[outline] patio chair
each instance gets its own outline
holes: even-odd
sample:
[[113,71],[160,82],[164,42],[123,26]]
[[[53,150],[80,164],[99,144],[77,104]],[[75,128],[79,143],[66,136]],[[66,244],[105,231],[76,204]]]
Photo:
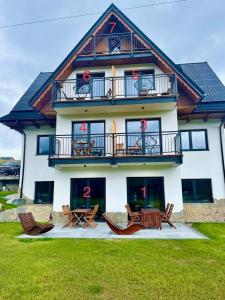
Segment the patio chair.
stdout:
[[68,226],[75,227],[79,224],[77,216],[71,212],[69,205],[63,205],[62,208],[63,214],[66,218],[67,220],[65,224],[64,223],[63,228],[67,227]]
[[130,220],[129,224],[140,224],[141,222],[141,212],[133,212],[131,209],[129,204],[125,205],[126,208],[129,216],[130,216],[131,220]]
[[144,229],[144,226],[140,224],[129,224],[127,228],[122,228],[116,224],[111,221],[106,215],[107,214],[102,214],[103,217],[105,221],[109,227],[115,234],[120,235],[129,235],[133,234],[138,231]]
[[169,204],[168,202],[166,209],[164,213],[161,213],[161,222],[166,223],[167,223],[171,226],[169,227],[174,227],[176,229],[175,225],[170,221],[170,217],[171,217],[174,206],[174,204]]
[[52,224],[43,224],[41,225],[36,222],[31,212],[27,213],[19,213],[18,216],[25,233],[28,235],[34,236],[40,234],[45,233],[49,231],[54,228],[54,225]]
[[84,214],[83,218],[85,221],[84,225],[82,226],[85,228],[86,228],[90,225],[94,228],[96,228],[97,224],[94,220],[95,217],[99,207],[99,204],[98,204],[96,205],[95,205],[93,210],[89,212],[85,213],[85,216]]

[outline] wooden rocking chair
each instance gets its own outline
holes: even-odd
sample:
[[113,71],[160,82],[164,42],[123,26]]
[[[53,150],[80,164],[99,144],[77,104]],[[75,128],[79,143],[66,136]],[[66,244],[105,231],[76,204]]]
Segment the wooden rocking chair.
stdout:
[[63,215],[66,217],[67,221],[64,225],[63,228],[64,228],[68,226],[70,226],[74,228],[75,227],[79,224],[77,216],[71,212],[69,205],[63,205],[62,207]]
[[99,204],[97,204],[96,206],[95,204],[93,211],[90,211],[86,213],[85,214],[83,217],[83,218],[85,222],[83,226],[85,228],[86,228],[90,225],[94,228],[96,228],[97,224],[94,220],[95,217],[99,207]]
[[174,204],[170,204],[168,203],[166,208],[165,213],[161,213],[161,222],[167,223],[171,226],[169,227],[174,227],[176,229],[175,225],[174,225],[170,220],[174,206]]
[[25,233],[32,236],[48,232],[49,231],[54,228],[54,225],[52,224],[38,224],[35,220],[32,213],[30,212],[28,213],[19,213],[18,216]]
[[105,221],[109,227],[115,234],[120,235],[129,235],[133,234],[138,231],[144,229],[144,226],[140,224],[129,224],[127,228],[122,228],[120,227],[116,224],[111,221],[106,215],[107,214],[102,214],[102,215],[105,220]]
[[141,222],[141,212],[133,212],[131,209],[129,204],[125,205],[126,208],[129,216],[130,216],[131,220],[130,220],[129,224],[140,224]]

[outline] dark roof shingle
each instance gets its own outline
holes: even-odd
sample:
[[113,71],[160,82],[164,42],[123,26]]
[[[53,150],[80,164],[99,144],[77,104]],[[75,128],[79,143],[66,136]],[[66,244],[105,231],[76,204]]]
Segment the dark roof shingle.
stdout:
[[225,101],[225,87],[218,77],[212,69],[207,62],[202,62],[198,63],[193,63],[179,64],[180,67],[185,74],[189,77],[205,92],[205,96],[202,100],[201,102],[203,102]]
[[40,88],[45,83],[52,73],[53,72],[41,72],[36,78],[24,94],[19,100],[16,105],[15,105],[11,111],[32,111],[33,109],[29,102]]

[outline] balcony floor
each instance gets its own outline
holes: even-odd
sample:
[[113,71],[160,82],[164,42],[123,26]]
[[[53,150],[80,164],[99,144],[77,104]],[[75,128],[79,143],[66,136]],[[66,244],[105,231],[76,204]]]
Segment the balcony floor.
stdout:
[[65,167],[71,167],[85,165],[98,166],[102,166],[137,165],[159,165],[176,166],[182,164],[182,155],[160,155],[148,156],[118,156],[110,157],[112,156],[93,157],[85,156],[63,157],[53,157],[49,159],[49,166],[58,168]]

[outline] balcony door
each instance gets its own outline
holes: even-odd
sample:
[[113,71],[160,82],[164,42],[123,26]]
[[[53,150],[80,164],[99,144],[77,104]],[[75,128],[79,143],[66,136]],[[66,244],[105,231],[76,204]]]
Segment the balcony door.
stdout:
[[105,211],[106,204],[104,203],[106,202],[105,197],[105,178],[77,178],[75,179],[71,179],[71,202],[70,204],[72,209],[81,208],[88,208],[93,209],[95,205],[99,204],[99,207],[96,218],[98,220]]
[[161,152],[161,128],[160,119],[137,119],[135,120],[126,120],[126,140],[127,148],[136,149],[135,153],[141,155],[159,155]]
[[103,121],[81,121],[77,122],[73,122],[72,135],[72,151],[73,155],[94,156],[104,156],[105,154],[105,122]]
[[147,70],[143,71],[135,71],[135,76],[130,72],[125,72],[125,96],[127,97],[132,96],[130,97],[144,96],[148,96],[149,92],[155,89],[155,87],[154,70]]
[[90,79],[84,80],[83,78],[83,74],[77,74],[77,83],[76,85],[77,95],[81,97],[94,99],[102,97],[106,96],[105,95],[105,74],[103,73],[93,73],[91,74],[90,75]]
[[127,201],[133,211],[139,211],[143,208],[157,208],[161,210],[161,211],[165,209],[164,196],[164,181],[163,177],[127,177]]

